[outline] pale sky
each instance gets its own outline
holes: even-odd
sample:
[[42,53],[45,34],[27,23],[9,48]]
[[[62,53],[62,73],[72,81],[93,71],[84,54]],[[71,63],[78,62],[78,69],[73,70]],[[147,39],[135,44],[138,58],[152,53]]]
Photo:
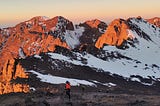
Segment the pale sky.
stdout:
[[46,16],[52,18],[56,16],[62,16],[74,22],[75,23],[83,22],[87,20],[97,19],[96,18],[106,22],[106,23],[116,18],[124,18],[141,16],[145,18],[160,17],[160,0],[0,0],[0,28],[2,27],[11,26],[15,26],[16,24],[29,19],[36,16]]

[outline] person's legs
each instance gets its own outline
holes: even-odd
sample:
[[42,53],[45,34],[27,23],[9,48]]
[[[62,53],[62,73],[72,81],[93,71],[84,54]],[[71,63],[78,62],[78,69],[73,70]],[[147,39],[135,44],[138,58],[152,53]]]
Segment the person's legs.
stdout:
[[70,100],[70,90],[68,88],[66,91],[66,94],[69,98]]
[[70,90],[68,90],[68,91],[69,100],[71,95],[70,94]]

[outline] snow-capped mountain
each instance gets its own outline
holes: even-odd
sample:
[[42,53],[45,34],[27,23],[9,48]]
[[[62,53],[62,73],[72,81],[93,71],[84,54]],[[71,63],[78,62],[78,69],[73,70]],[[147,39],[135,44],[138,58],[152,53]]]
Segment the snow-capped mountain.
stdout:
[[[145,78],[149,77],[152,78],[159,78],[159,70],[160,66],[159,61],[160,57],[159,56],[159,50],[160,46],[158,42],[159,42],[160,38],[160,28],[154,26],[149,23],[143,19],[141,18],[130,18],[127,20],[116,20],[112,22],[109,26],[107,31],[99,38],[96,44],[97,47],[100,48],[105,51],[103,58],[106,56],[106,61],[108,57],[108,61],[106,64],[107,68],[103,70],[113,70],[109,72],[111,72],[127,77],[129,77],[133,75],[135,76],[137,75],[141,76]],[[108,56],[112,54],[113,59]],[[104,45],[107,44],[107,46]],[[108,45],[113,45],[111,46]]]
[[[38,16],[14,26],[16,27],[1,29],[0,32],[0,57],[1,61],[0,65],[1,77],[1,88],[3,89],[9,86],[11,80],[19,78],[23,79],[23,78],[32,80],[36,78],[40,80],[34,80],[35,82],[40,81],[37,83],[44,82],[42,83],[60,84],[65,82],[65,80],[69,80],[72,85],[87,85],[97,87],[97,86],[106,87],[111,87],[124,89],[139,88],[146,89],[145,86],[153,88],[158,89],[160,74],[160,66],[159,62],[160,58],[160,28],[148,21],[140,17],[136,18],[130,18],[126,20],[122,19],[115,19],[108,25],[101,21],[96,19],[95,20],[87,21],[78,25],[73,25],[73,23],[63,17],[59,16],[50,19],[50,18]],[[19,86],[13,84],[9,91],[7,89],[1,90],[1,94],[8,92],[13,92],[16,89],[18,89],[22,91]],[[34,83],[28,82],[29,86],[34,87],[39,86]],[[30,87],[24,85],[26,89]],[[29,90],[24,90],[25,93]]]

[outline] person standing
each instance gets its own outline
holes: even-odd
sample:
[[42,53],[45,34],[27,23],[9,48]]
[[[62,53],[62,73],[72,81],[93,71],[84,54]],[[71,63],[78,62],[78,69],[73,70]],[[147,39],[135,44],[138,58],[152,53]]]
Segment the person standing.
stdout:
[[66,81],[65,88],[66,94],[68,97],[70,101],[71,95],[70,94],[71,86],[69,81]]

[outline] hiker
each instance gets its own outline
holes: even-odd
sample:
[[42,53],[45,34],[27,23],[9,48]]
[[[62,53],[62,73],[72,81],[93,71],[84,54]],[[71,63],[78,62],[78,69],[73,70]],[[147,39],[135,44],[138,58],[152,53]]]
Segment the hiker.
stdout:
[[69,81],[66,81],[65,88],[66,94],[69,98],[70,101],[70,92],[71,86]]

